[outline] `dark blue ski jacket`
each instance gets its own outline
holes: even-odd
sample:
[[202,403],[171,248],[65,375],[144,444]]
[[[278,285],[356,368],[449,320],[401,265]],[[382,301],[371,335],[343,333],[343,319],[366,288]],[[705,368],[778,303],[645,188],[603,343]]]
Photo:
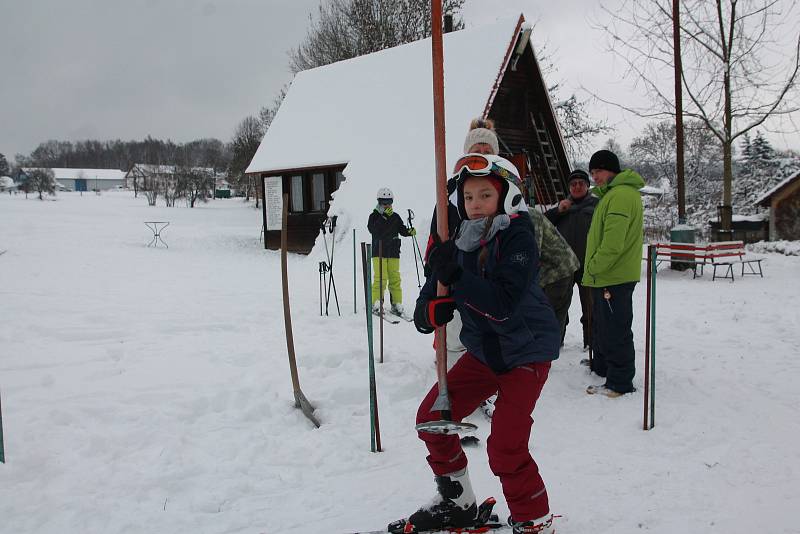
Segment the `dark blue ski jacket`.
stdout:
[[[460,279],[451,286],[451,294],[454,298],[463,323],[460,338],[466,349],[498,374],[529,363],[551,361],[558,358],[560,342],[560,327],[551,307],[538,283],[539,255],[532,225],[526,213],[512,219],[510,226],[496,235],[487,246],[489,251],[483,272],[479,272],[478,259],[481,249],[471,252],[457,251],[457,260],[463,270]],[[427,301],[435,296],[437,280],[433,274],[427,278],[417,301],[417,306],[427,306]]]

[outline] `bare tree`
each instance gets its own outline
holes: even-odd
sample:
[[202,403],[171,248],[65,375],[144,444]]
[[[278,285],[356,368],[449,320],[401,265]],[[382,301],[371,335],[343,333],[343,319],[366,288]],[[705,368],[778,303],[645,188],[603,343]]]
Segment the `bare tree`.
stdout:
[[244,190],[247,201],[254,192],[255,182],[254,177],[246,175],[245,171],[258,148],[264,133],[261,120],[250,116],[242,120],[237,127],[231,142],[232,150],[232,157],[228,171],[229,180],[240,190]]
[[51,169],[37,168],[26,172],[28,179],[26,182],[26,192],[32,190],[37,192],[40,200],[43,200],[43,193],[54,194],[55,192],[55,175]]
[[[310,27],[304,41],[295,49],[290,52],[290,68],[294,73],[371,53],[428,37],[431,33],[430,11],[430,0],[323,0],[318,9],[316,20],[310,16]],[[456,16],[464,4],[464,0],[443,0],[443,13],[454,15],[454,29],[463,29],[463,21]]]
[[[707,204],[709,195],[720,192],[721,169],[717,163],[720,150],[719,142],[712,132],[706,128],[702,121],[688,121],[685,125],[685,149],[686,173],[688,200],[700,204]],[[659,183],[667,180],[672,190],[677,188],[676,150],[676,126],[674,122],[666,120],[648,124],[642,134],[633,139],[629,148],[629,157],[632,163],[644,177],[651,179],[657,178]]]
[[265,106],[260,109],[259,114],[259,119],[261,123],[262,132],[266,133],[277,113],[289,89],[289,85],[285,84],[281,89],[278,94],[274,99],[271,106]]
[[574,94],[565,100],[557,100],[556,89],[550,89],[550,95],[554,103],[554,108],[562,133],[565,142],[568,155],[572,161],[576,161],[581,155],[586,155],[593,137],[600,134],[608,133],[612,130],[605,121],[593,119],[586,108],[586,101],[578,100]]
[[190,208],[193,208],[198,200],[206,202],[213,193],[215,183],[213,169],[209,168],[191,167],[178,167],[176,170],[180,189],[185,197]]
[[[783,29],[795,7],[793,0],[684,0],[681,7],[682,86],[686,96],[684,115],[702,121],[720,142],[723,163],[722,230],[731,229],[733,168],[733,149],[735,140],[772,117],[785,116],[798,110],[797,100],[790,97],[796,92],[796,82],[800,65],[800,34],[792,35],[791,55],[780,54],[775,37],[783,34]],[[605,8],[610,17],[610,23],[601,27],[609,36],[609,50],[625,62],[628,78],[646,91],[650,106],[640,109],[611,102],[640,116],[649,117],[674,117],[674,98],[660,83],[673,77],[672,0],[626,0],[622,7],[612,12]]]

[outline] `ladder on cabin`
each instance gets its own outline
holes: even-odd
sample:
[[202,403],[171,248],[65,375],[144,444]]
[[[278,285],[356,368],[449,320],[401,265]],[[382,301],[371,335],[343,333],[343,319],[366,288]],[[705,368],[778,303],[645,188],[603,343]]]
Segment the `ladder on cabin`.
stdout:
[[539,147],[539,154],[542,165],[541,166],[544,176],[540,176],[540,181],[544,187],[543,195],[546,199],[546,204],[554,204],[567,197],[568,195],[565,187],[564,180],[567,176],[555,152],[555,148],[548,130],[542,113],[538,113],[538,121],[535,114],[531,111],[530,115],[531,123],[535,132],[535,138]]

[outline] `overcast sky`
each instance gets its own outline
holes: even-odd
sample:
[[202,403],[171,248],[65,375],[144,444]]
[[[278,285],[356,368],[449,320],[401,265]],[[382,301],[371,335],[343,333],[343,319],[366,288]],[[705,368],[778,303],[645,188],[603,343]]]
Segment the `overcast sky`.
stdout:
[[[181,142],[212,136],[228,142],[239,120],[270,103],[283,85],[291,80],[287,51],[301,42],[307,31],[309,14],[316,11],[318,0],[0,0],[0,70],[0,151],[10,159],[17,153],[29,154],[43,140],[141,139],[148,135]],[[604,39],[591,23],[604,17],[595,0],[467,0],[463,16],[469,26],[484,23],[503,15],[516,15],[523,11],[528,19],[537,22],[534,44],[546,43],[559,61],[558,79],[565,84],[564,96],[582,86],[595,86],[601,94],[630,102],[642,99],[618,78],[622,72],[609,53],[603,52]],[[616,136],[625,147],[642,123],[611,107],[593,103],[591,113],[617,127]],[[800,148],[800,136],[769,136],[777,147]],[[615,5],[621,0],[608,0],[605,4]]]

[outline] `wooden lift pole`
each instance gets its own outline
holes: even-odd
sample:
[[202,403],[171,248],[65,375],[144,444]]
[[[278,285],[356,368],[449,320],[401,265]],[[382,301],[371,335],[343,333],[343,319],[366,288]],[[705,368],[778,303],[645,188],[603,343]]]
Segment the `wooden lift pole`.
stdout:
[[285,328],[287,346],[291,376],[296,408],[300,408],[303,413],[317,428],[320,427],[320,423],[313,414],[314,408],[307,399],[300,388],[294,348],[289,298],[288,285],[287,250],[288,194],[283,193],[281,244],[281,266],[283,301]]
[[[446,179],[445,119],[444,96],[443,48],[442,13],[442,0],[432,0],[431,5],[433,92],[436,188],[437,233],[441,241],[445,241],[449,238],[448,223],[448,207]],[[417,431],[438,434],[449,434],[474,431],[477,427],[471,424],[452,421],[451,407],[447,384],[447,366],[446,325],[436,329],[435,336],[437,375],[439,394],[432,407],[432,411],[441,411],[441,420],[416,425]],[[437,289],[437,296],[444,296],[448,294],[448,288],[439,282]]]

